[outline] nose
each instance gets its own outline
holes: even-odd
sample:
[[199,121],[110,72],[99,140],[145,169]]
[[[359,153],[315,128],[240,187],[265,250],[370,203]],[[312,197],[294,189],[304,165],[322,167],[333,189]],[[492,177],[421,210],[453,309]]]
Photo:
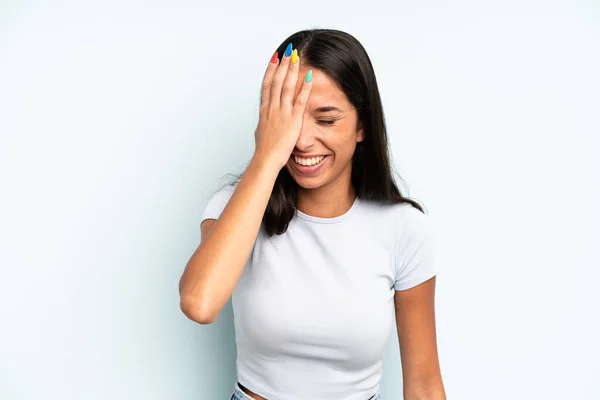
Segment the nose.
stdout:
[[316,133],[314,129],[311,125],[309,120],[306,118],[304,118],[296,145],[296,149],[300,152],[309,152],[314,145],[316,141]]

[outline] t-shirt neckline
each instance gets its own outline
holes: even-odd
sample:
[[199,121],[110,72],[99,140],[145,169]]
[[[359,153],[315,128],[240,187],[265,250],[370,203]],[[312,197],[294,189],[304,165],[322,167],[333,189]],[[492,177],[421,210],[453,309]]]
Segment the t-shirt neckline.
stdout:
[[360,201],[358,197],[355,197],[354,201],[350,209],[340,216],[328,218],[326,217],[318,217],[309,215],[304,213],[298,209],[296,209],[296,215],[301,219],[311,222],[315,223],[328,224],[341,222],[349,217],[357,206]]

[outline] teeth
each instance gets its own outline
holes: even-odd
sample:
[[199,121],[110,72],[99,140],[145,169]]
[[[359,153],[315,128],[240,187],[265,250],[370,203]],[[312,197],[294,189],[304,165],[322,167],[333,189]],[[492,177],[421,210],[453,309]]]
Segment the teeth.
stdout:
[[301,165],[305,166],[309,166],[317,164],[321,162],[325,157],[323,156],[316,157],[310,158],[302,158],[295,156],[295,162]]

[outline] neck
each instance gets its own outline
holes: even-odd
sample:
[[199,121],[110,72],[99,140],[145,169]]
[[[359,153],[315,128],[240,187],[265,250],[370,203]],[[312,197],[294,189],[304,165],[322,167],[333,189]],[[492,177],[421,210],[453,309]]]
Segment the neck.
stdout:
[[346,213],[352,206],[355,200],[356,194],[354,189],[349,180],[346,182],[337,182],[314,189],[298,188],[297,208],[302,212],[308,215],[321,218],[332,218],[340,216]]

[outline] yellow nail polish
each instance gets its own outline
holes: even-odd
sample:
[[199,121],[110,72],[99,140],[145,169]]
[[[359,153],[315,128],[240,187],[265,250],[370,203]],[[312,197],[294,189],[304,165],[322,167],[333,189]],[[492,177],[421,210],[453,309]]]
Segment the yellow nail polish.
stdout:
[[297,63],[298,59],[298,54],[297,49],[294,49],[294,50],[291,57],[291,62],[293,63]]

